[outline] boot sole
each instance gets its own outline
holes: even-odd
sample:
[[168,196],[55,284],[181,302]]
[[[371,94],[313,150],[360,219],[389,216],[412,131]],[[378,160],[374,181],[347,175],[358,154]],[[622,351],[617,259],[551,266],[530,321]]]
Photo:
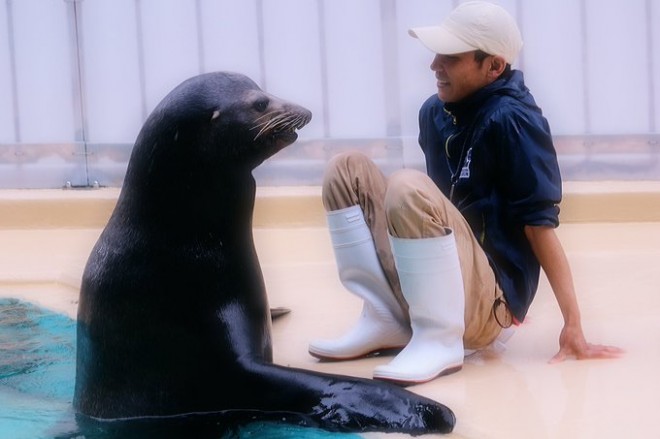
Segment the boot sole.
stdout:
[[411,379],[409,380],[393,378],[382,376],[373,376],[373,379],[381,381],[385,381],[394,384],[404,387],[426,383],[440,377],[450,375],[462,370],[463,365],[459,365],[444,369],[439,373],[427,379]]
[[352,360],[379,356],[392,355],[398,354],[405,346],[399,346],[395,347],[379,348],[366,353],[349,356],[333,356],[321,354],[316,352],[308,351],[310,355],[322,361],[327,362],[347,361]]

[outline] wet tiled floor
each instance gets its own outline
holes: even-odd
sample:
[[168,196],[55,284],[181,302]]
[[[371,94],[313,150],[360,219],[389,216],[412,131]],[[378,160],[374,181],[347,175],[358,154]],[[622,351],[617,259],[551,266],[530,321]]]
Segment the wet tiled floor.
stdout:
[[[508,342],[505,351],[486,350],[469,357],[462,371],[409,389],[444,403],[456,412],[458,423],[451,437],[470,438],[637,438],[658,437],[657,412],[660,404],[660,222],[563,223],[558,232],[572,267],[582,313],[584,330],[590,342],[616,345],[627,351],[622,358],[614,360],[568,361],[552,365],[547,362],[557,351],[562,319],[548,283],[544,277],[527,319]],[[336,336],[349,326],[359,313],[362,303],[345,291],[338,280],[328,234],[323,225],[279,226],[273,227],[266,224],[255,229],[255,239],[272,307],[283,306],[293,310],[290,314],[276,321],[273,326],[275,361],[280,364],[337,373],[369,377],[374,367],[390,360],[382,357],[336,363],[321,363],[307,354],[307,344],[312,338]],[[0,229],[0,296],[20,297],[75,316],[78,286],[86,258],[100,231],[100,227],[82,228],[52,228]]]

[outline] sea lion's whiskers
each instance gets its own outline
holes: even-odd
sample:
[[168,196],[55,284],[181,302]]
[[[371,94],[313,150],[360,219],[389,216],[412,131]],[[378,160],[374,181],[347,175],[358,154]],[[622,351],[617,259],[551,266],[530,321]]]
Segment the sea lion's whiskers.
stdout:
[[[274,116],[269,120],[259,124],[256,124],[252,129],[260,129],[254,139],[255,141],[267,132],[284,131],[288,129],[293,129],[302,127],[305,124],[297,125],[298,121],[301,116],[294,113],[281,113]],[[274,113],[272,111],[269,115]],[[263,115],[260,119],[264,117]]]
[[260,137],[265,133],[271,131],[272,131],[273,127],[278,123],[278,118],[281,116],[275,116],[274,118],[267,121],[262,124],[256,126],[255,129],[260,127],[260,130],[255,137],[254,140],[256,140]]
[[[260,123],[255,124],[254,129],[261,127],[268,126],[278,122],[283,116],[282,114],[276,114],[277,113],[275,112],[271,112],[266,115],[263,116],[256,120],[258,121],[265,118],[266,116],[270,117],[270,118]],[[276,115],[272,116],[274,114]]]
[[271,111],[255,119],[255,122],[259,122],[261,120],[265,118],[267,118],[271,117],[272,114],[276,113],[276,111]]
[[309,122],[309,118],[303,115],[298,115],[291,124],[295,127],[293,128],[299,129],[303,127]]
[[[256,124],[250,129],[260,129],[260,133],[256,136],[258,137],[263,134],[263,132],[270,130],[275,131],[279,130],[281,131],[289,129],[298,129],[303,127],[309,122],[310,118],[307,116],[295,113],[282,113],[274,116],[269,120]],[[267,117],[271,116],[275,112],[271,112],[259,118],[254,122],[258,122]]]

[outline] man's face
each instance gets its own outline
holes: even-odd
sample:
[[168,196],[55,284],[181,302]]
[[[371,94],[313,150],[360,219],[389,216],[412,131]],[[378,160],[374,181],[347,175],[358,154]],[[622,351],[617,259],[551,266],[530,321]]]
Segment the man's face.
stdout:
[[438,95],[443,102],[457,102],[467,97],[483,87],[489,84],[493,79],[488,75],[490,67],[490,56],[480,62],[475,60],[475,52],[467,52],[459,54],[445,55],[436,54],[436,55],[430,67],[435,73],[437,81]]

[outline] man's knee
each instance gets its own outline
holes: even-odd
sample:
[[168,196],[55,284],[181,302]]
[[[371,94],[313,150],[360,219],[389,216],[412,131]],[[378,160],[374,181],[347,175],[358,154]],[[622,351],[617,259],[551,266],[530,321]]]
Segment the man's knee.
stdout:
[[323,185],[325,187],[333,183],[340,181],[344,182],[344,181],[352,179],[359,169],[365,166],[365,163],[370,162],[370,159],[365,155],[359,152],[353,151],[339,153],[329,160],[324,176]]
[[358,188],[362,186],[358,181],[370,181],[371,174],[378,172],[376,166],[369,157],[362,153],[357,151],[349,151],[337,154],[330,159],[324,175],[322,186],[322,199],[326,210],[334,210],[339,209],[357,204],[359,197],[357,193]]
[[445,205],[449,203],[431,179],[424,173],[414,170],[402,170],[396,172],[390,177],[385,198],[385,208],[389,231],[394,236],[405,238],[422,238],[446,235],[447,215]]
[[423,196],[423,184],[419,184],[427,176],[419,171],[409,169],[403,169],[393,173],[389,178],[384,204],[387,218],[389,224],[396,224],[409,221],[411,215],[418,211],[420,200]]
[[403,169],[395,172],[388,178],[388,185],[385,197],[385,202],[386,210],[393,209],[399,209],[415,201],[421,194],[425,185],[423,183],[427,176],[421,172],[413,169]]

